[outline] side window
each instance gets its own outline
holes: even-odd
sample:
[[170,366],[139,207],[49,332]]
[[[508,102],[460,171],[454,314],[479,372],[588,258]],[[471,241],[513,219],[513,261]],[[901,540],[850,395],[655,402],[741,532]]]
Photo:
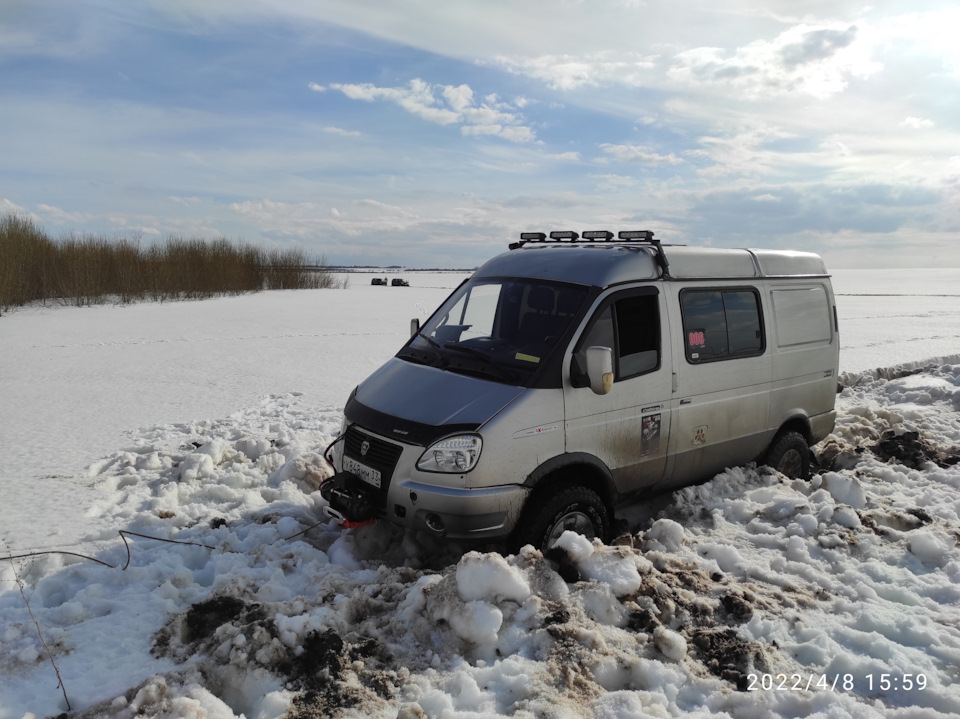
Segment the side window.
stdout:
[[762,354],[765,348],[758,292],[752,289],[711,290],[682,290],[680,299],[684,330],[685,351],[688,362],[697,363]]
[[471,289],[465,297],[467,303],[463,310],[460,323],[466,325],[465,330],[461,336],[461,340],[478,337],[490,337],[493,333],[493,324],[501,289],[497,284],[480,284]]
[[798,348],[804,345],[825,344],[831,342],[831,312],[824,286],[815,286],[773,290],[771,294],[776,325],[777,345],[782,348]]
[[593,318],[586,332],[581,338],[574,353],[571,374],[574,386],[583,387],[588,385],[585,377],[586,369],[586,348],[593,346],[608,346],[614,351],[615,375],[616,382],[657,369],[660,365],[660,328],[658,294],[647,293],[628,295],[605,305]]
[[660,364],[660,338],[659,309],[656,295],[641,295],[622,299],[616,302],[615,308],[618,345],[616,354],[617,358],[617,379],[624,379],[656,369]]

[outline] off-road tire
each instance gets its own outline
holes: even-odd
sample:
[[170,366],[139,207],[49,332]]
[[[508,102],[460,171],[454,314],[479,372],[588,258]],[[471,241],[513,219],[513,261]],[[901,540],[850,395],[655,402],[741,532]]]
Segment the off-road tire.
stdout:
[[810,475],[811,458],[809,448],[803,435],[794,431],[787,431],[776,436],[763,460],[766,465],[793,479],[808,479]]
[[611,524],[610,514],[606,505],[596,492],[584,486],[572,485],[561,490],[556,494],[544,494],[531,500],[535,503],[528,506],[511,538],[510,545],[515,552],[528,543],[546,552],[565,529],[570,529],[590,538],[598,538],[605,542],[609,539]]

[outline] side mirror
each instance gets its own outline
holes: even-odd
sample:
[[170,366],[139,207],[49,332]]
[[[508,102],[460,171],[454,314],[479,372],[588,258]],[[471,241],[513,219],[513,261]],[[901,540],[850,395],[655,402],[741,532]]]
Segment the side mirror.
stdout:
[[414,337],[418,334],[420,330],[420,326],[419,319],[414,318],[410,320],[410,336]]
[[596,346],[586,348],[586,370],[592,391],[599,395],[605,395],[611,391],[614,379],[613,366],[613,354],[611,348]]

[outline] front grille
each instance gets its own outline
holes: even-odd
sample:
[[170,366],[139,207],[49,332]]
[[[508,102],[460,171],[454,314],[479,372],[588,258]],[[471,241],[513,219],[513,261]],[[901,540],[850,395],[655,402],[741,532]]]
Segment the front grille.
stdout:
[[[385,474],[392,474],[398,460],[402,452],[402,446],[385,441],[368,434],[359,429],[354,424],[347,428],[345,440],[345,451],[347,455],[368,466],[376,469]],[[361,453],[364,441],[369,442],[369,446],[366,454]]]
[[[344,441],[344,451],[345,455],[368,467],[378,470],[381,474],[381,485],[379,489],[363,482],[357,484],[378,499],[381,508],[385,505],[387,491],[394,471],[403,449],[402,446],[380,439],[361,430],[355,425],[351,425],[347,429]],[[365,442],[369,443],[366,454],[361,453]]]

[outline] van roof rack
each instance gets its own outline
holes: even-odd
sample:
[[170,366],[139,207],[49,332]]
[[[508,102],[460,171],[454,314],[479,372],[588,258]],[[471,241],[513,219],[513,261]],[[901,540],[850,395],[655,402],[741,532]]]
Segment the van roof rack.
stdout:
[[629,243],[644,243],[653,247],[656,260],[662,271],[664,277],[669,277],[669,264],[662,248],[660,240],[654,238],[654,232],[649,230],[620,230],[615,238],[613,231],[605,230],[590,230],[579,233],[572,231],[550,231],[549,236],[543,232],[522,232],[520,241],[508,244],[510,250],[518,249],[529,243],[572,243],[581,244],[604,243],[608,242],[612,244]]

